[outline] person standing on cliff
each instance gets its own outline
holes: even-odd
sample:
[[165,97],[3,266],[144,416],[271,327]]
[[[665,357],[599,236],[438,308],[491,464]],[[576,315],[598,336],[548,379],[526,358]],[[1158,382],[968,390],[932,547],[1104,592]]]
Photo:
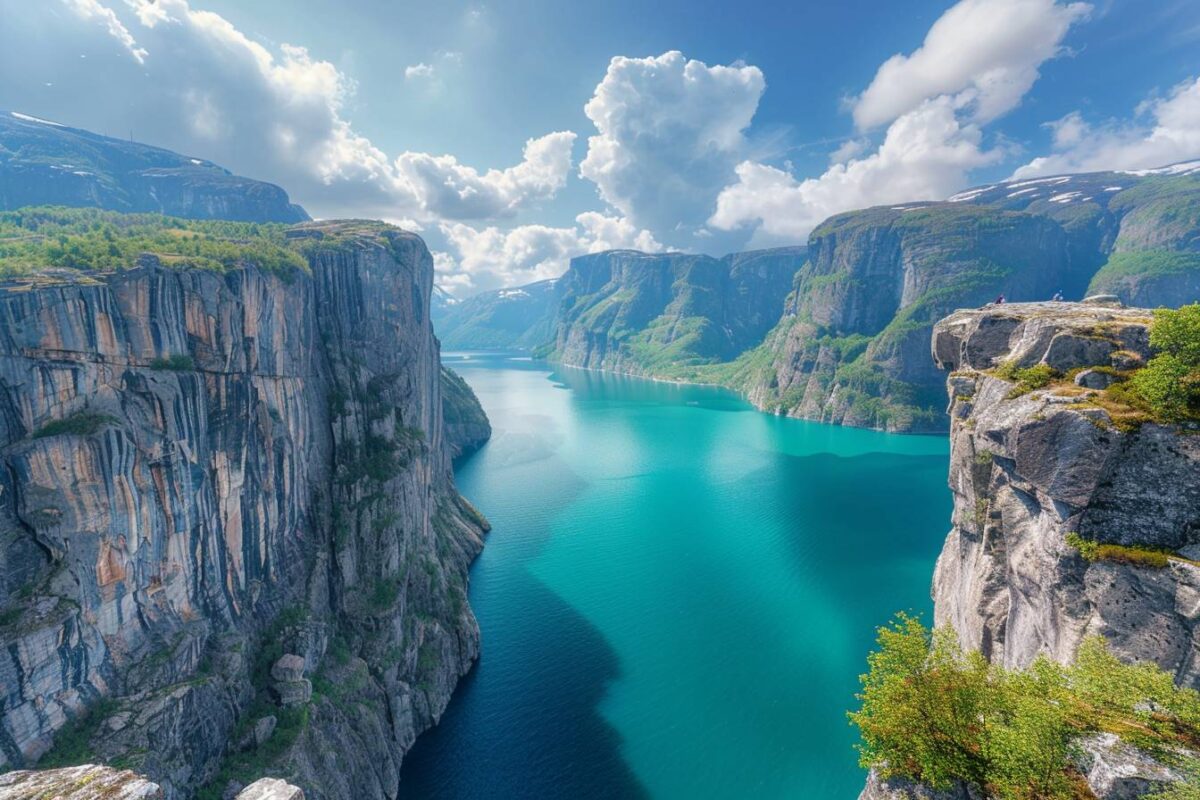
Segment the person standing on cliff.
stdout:
[[1006,298],[1003,293],[998,296],[994,302],[995,305],[1000,305],[1005,304]]
[[1052,300],[1054,302],[1061,302],[1065,299],[1062,292],[1063,291],[1059,290],[1053,295]]

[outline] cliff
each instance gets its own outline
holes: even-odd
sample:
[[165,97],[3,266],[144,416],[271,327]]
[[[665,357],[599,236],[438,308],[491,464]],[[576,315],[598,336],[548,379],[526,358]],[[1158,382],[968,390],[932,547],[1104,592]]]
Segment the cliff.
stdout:
[[0,659],[0,770],[95,761],[136,769],[161,786],[164,797],[216,796],[265,774],[286,778],[317,798],[391,798],[398,792],[400,761],[418,733],[436,722],[478,652],[478,627],[465,598],[467,570],[487,525],[455,491],[450,463],[454,446],[443,428],[442,373],[428,315],[433,261],[420,238],[379,223],[330,222],[300,225],[287,232],[287,247],[303,256],[303,268],[262,269],[252,248],[230,269],[169,269],[164,254],[109,273],[63,270],[12,279],[0,286],[0,618],[6,647]]
[[696,367],[730,361],[759,342],[778,318],[796,271],[803,264],[804,248],[779,249],[729,255],[721,259],[677,253],[647,254],[634,251],[612,251],[575,258],[557,286],[560,297],[552,346],[543,349],[550,358],[574,366],[664,377],[696,378]]
[[[1148,358],[1150,311],[1046,302],[959,312],[936,325],[932,346],[937,363],[950,371],[951,460],[950,483],[954,498],[953,526],[938,562],[934,580],[935,623],[952,625],[964,644],[1005,665],[1026,666],[1039,652],[1069,662],[1085,634],[1101,634],[1123,660],[1151,660],[1174,674],[1178,684],[1200,688],[1200,566],[1192,560],[1200,554],[1200,442],[1189,427],[1153,421],[1102,387]],[[1047,367],[1058,377],[1035,389],[1000,366]],[[1088,561],[1078,543],[1112,544],[1111,557]],[[1138,562],[1136,548],[1160,549],[1169,555],[1152,562]]]
[[14,112],[0,111],[0,210],[11,210],[25,206],[48,205],[101,208],[125,212],[152,212],[187,218],[271,222],[296,222],[310,219],[302,207],[291,203],[286,192],[278,186],[238,176],[206,160],[185,156],[160,148],[104,136]]
[[823,421],[897,431],[940,431],[949,425],[941,409],[941,378],[926,358],[926,344],[934,323],[957,308],[979,306],[1002,294],[1016,301],[1047,300],[1060,290],[1069,299],[1110,292],[1131,305],[1175,307],[1200,300],[1200,162],[1135,173],[1105,172],[1003,183],[970,190],[941,203],[922,203],[862,210],[833,217],[814,230],[808,242],[809,262],[799,274],[780,321],[759,348],[743,357],[726,380],[764,410]]
[[459,375],[449,368],[442,367],[440,380],[445,435],[452,459],[470,454],[487,442],[491,435],[490,423],[471,388]]
[[[993,663],[1023,669],[1042,653],[1063,664],[1073,661],[1086,636],[1100,635],[1121,662],[1150,662],[1167,671],[1179,686],[1200,688],[1200,446],[1194,422],[1164,423],[1121,388],[1150,356],[1151,311],[1096,304],[1033,303],[960,311],[935,324],[932,341],[934,359],[949,375],[951,450],[949,482],[954,500],[952,527],[937,563],[933,584],[936,624],[953,628],[963,648],[978,650]],[[1177,770],[1105,732],[1077,741],[1077,770],[1097,798],[1135,798],[1186,778]],[[938,794],[904,781],[886,782],[872,774],[861,800],[972,797],[965,787]]]

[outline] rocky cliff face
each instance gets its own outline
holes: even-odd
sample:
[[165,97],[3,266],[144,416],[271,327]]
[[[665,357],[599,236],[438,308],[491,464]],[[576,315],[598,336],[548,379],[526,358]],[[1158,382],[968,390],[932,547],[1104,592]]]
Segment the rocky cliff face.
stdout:
[[420,238],[377,223],[320,223],[294,228],[312,273],[268,274],[250,265],[229,272],[173,271],[148,258],[136,268],[111,274],[41,276],[0,286],[0,622],[7,647],[0,659],[0,770],[71,760],[80,753],[139,770],[160,785],[167,798],[187,797],[206,785],[216,792],[267,773],[291,779],[315,798],[394,798],[401,759],[418,733],[435,722],[478,651],[478,628],[465,599],[466,571],[487,525],[454,490],[441,398],[442,375],[428,316],[433,262]]
[[575,258],[558,286],[560,302],[551,357],[568,365],[674,378],[689,367],[731,360],[758,343],[778,318],[785,297],[804,258],[804,248],[783,248],[727,256],[723,258],[672,253],[657,255],[628,251],[614,251]]
[[[1200,688],[1200,441],[1192,428],[1148,422],[1102,390],[1122,372],[1137,368],[1149,355],[1149,310],[1073,303],[1010,304],[957,312],[935,325],[932,342],[934,359],[949,375],[951,454],[949,481],[955,502],[951,529],[937,564],[933,584],[936,625],[953,627],[962,645],[1009,667],[1026,667],[1041,653],[1065,663],[1072,661],[1084,636],[1101,635],[1123,661],[1151,661],[1174,674],[1177,684]],[[1095,797],[1107,800],[1138,798],[1185,777],[1109,734],[1096,734],[1078,741],[1077,767]],[[940,793],[904,780],[884,781],[872,773],[860,800],[968,800],[978,797],[964,786]],[[1109,546],[1089,559],[1080,550],[1090,544]],[[1036,368],[1044,378],[1031,382],[1019,369]]]
[[948,421],[941,411],[941,379],[925,355],[926,344],[934,322],[959,307],[977,307],[1003,293],[1011,300],[1046,300],[1059,291],[1072,300],[1096,293],[1114,293],[1127,303],[1147,307],[1183,305],[1200,299],[1200,163],[1136,173],[1098,173],[1011,182],[973,189],[942,203],[922,203],[852,212],[829,219],[811,234],[808,263],[799,275],[781,321],[758,350],[743,359],[730,382],[762,408],[794,416],[897,431],[946,429]]
[[[1127,369],[1148,356],[1148,310],[1053,304],[1026,304],[957,313],[936,325],[933,343],[937,363],[953,371],[949,380],[952,449],[950,482],[955,502],[953,525],[937,565],[934,581],[935,623],[952,625],[964,646],[980,649],[989,658],[1009,666],[1025,666],[1040,652],[1069,662],[1084,635],[1101,634],[1123,660],[1151,660],[1175,674],[1178,683],[1200,688],[1200,565],[1193,560],[1200,555],[1200,440],[1189,429],[1155,423],[1127,424],[1121,408],[1087,385],[1103,386],[1109,369]],[[1022,367],[1044,364],[1065,375],[1085,369],[1078,382],[1065,380],[1027,392],[992,370],[1007,361]],[[1155,567],[1122,558],[1119,548],[1112,558],[1088,562],[1068,538],[1130,548],[1161,548],[1175,554]]]
[[751,400],[764,409],[822,421],[891,430],[939,430],[945,424],[940,407],[941,379],[927,357],[929,331],[935,321],[957,307],[983,304],[1002,292],[1018,297],[1050,297],[1060,286],[1081,294],[1091,275],[1091,269],[1078,269],[1069,256],[1067,236],[1057,224],[1037,216],[960,204],[934,204],[912,207],[880,208],[833,217],[812,233],[809,244],[809,261],[798,275],[781,320],[741,380]]
[[210,162],[142,144],[107,137],[17,113],[0,111],[0,210],[11,210],[25,206],[50,205],[102,208],[126,212],[155,212],[178,217],[266,222],[297,222],[310,218],[300,206],[290,203],[287,193],[278,186],[235,175]]
[[491,436],[491,426],[471,388],[459,375],[449,368],[442,367],[440,384],[441,388],[445,434],[452,458],[457,458],[472,453],[484,444]]

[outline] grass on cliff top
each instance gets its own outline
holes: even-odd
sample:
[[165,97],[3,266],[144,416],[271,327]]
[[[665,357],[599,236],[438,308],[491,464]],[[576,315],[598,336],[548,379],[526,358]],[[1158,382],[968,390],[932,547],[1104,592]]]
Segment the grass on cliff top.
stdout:
[[47,268],[63,268],[87,272],[120,270],[133,266],[140,255],[147,253],[158,256],[164,265],[177,268],[198,268],[223,271],[250,264],[267,271],[286,275],[310,269],[296,247],[285,238],[286,224],[181,219],[152,214],[126,214],[105,210],[52,207],[35,207],[0,213],[0,278],[34,274]]
[[1085,538],[1077,533],[1067,533],[1066,540],[1087,562],[1109,562],[1158,569],[1164,569],[1173,561],[1196,565],[1199,563],[1181,555],[1173,550],[1140,546],[1131,546],[1101,542]]
[[878,649],[868,657],[869,672],[861,677],[860,709],[848,715],[861,734],[860,764],[878,770],[886,777],[906,777],[942,790],[961,780],[1000,800],[1080,800],[1090,796],[1073,761],[1079,736],[1107,731],[1170,765],[1188,769],[1190,760],[1179,748],[1200,749],[1200,691],[1176,687],[1172,675],[1153,664],[1124,664],[1113,655],[1101,637],[1085,639],[1072,666],[1062,666],[1041,656],[1025,669],[1017,670],[990,663],[977,651],[963,652],[952,629],[928,630],[918,619],[902,614],[878,632]]

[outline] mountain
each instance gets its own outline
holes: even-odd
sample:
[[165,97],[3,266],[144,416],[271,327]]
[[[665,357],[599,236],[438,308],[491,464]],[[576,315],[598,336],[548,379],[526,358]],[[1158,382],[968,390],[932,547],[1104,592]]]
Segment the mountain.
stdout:
[[297,222],[310,219],[302,207],[291,203],[285,191],[278,186],[235,175],[206,160],[189,157],[159,148],[104,136],[18,113],[0,111],[0,210],[10,210],[26,206],[51,205],[100,208],[126,212],[155,212],[177,217],[262,222]]
[[805,247],[793,247],[727,255],[723,258],[677,253],[649,254],[623,249],[574,258],[556,289],[560,299],[554,321],[553,340],[540,350],[553,360],[576,366],[666,377],[692,378],[696,367],[729,361],[758,343],[777,321],[797,270],[804,263]]
[[940,203],[919,203],[867,209],[834,216],[809,236],[809,259],[786,302],[783,318],[760,347],[742,357],[721,376],[762,408],[787,415],[897,431],[945,430],[939,377],[926,358],[926,343],[935,321],[958,308],[980,306],[1003,294],[1010,300],[1044,300],[1061,290],[1068,299],[1111,292],[1132,305],[1177,306],[1200,299],[1200,161],[1156,170],[1127,173],[1112,172],[1008,182],[974,189]]
[[[488,525],[455,488],[450,459],[487,436],[486,419],[467,386],[443,371],[429,318],[433,260],[420,238],[382,223],[328,221],[280,229],[258,224],[153,218],[57,207],[0,216],[0,240],[19,241],[0,261],[0,635],[6,645],[0,657],[0,771],[100,762],[137,770],[159,785],[166,799],[229,796],[264,774],[288,779],[314,798],[395,798],[402,759],[418,734],[435,723],[479,652],[479,629],[466,598],[467,571]],[[121,258],[123,239],[136,236],[129,260],[103,270],[45,266],[61,255],[60,236],[85,257]]]
[[462,300],[453,300],[445,306],[434,322],[437,335],[446,350],[531,349],[546,342],[551,336],[559,299],[557,278],[517,287],[484,292]]

